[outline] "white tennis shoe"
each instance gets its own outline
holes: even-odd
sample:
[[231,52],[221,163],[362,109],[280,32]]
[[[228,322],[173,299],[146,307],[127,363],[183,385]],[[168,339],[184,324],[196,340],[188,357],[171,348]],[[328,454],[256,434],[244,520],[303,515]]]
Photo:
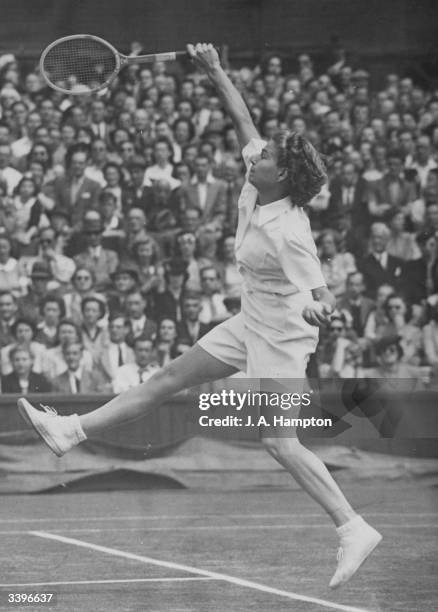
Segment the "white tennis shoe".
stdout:
[[20,398],[17,403],[19,413],[28,424],[31,425],[51,450],[59,457],[87,438],[83,431],[77,414],[69,416],[59,416],[54,408],[40,404],[43,410],[35,409],[29,401],[24,398]]
[[337,569],[329,584],[330,588],[336,588],[346,583],[355,573],[376,547],[382,539],[381,534],[367,523],[361,516],[354,516],[349,522],[337,529],[340,539],[340,545],[337,556],[338,564]]

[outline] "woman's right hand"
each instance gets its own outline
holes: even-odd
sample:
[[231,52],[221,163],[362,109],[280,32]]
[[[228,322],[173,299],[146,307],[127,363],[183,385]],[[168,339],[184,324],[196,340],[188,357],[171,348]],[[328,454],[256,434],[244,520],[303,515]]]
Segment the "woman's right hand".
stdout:
[[205,72],[207,73],[211,72],[220,67],[220,63],[219,54],[212,44],[202,43],[197,43],[196,45],[190,44],[187,45],[187,52],[197,66]]

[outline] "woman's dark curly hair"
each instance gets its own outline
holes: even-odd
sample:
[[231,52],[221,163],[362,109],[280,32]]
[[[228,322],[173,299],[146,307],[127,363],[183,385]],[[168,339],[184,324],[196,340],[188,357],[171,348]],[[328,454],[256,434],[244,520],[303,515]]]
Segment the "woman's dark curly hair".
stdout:
[[321,157],[312,144],[299,133],[286,130],[282,130],[274,135],[273,139],[278,151],[278,166],[287,168],[290,194],[293,204],[302,207],[306,205],[310,200],[318,194],[321,188],[327,181],[326,167]]

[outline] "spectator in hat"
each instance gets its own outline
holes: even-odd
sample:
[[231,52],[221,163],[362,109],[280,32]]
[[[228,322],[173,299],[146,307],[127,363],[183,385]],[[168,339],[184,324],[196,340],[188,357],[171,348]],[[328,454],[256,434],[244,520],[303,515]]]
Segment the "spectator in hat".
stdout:
[[67,366],[66,370],[54,378],[53,383],[53,392],[69,395],[77,394],[111,393],[112,388],[110,383],[105,380],[99,369],[95,368],[91,371],[86,369],[82,366],[84,348],[81,342],[75,341],[64,344],[63,349],[63,357]]
[[11,349],[9,356],[12,366],[12,373],[1,377],[1,387],[2,393],[11,393],[25,395],[32,393],[50,393],[52,389],[51,385],[44,375],[37,373],[33,370],[33,356],[29,347],[25,345],[18,345]]
[[108,342],[108,331],[100,323],[104,318],[106,314],[106,299],[96,294],[84,297],[81,304],[82,318],[82,323],[81,328],[83,346],[92,356],[94,360],[98,359],[100,354],[104,347]]
[[31,320],[24,318],[17,318],[15,322],[11,327],[11,333],[14,341],[0,349],[0,371],[4,376],[12,372],[12,364],[10,360],[10,351],[15,347],[19,345],[24,345],[29,348],[33,356],[33,370],[38,373],[42,373],[42,357],[47,348],[44,345],[34,340],[37,331],[35,323]]
[[60,321],[65,315],[65,309],[63,299],[55,295],[48,294],[43,299],[40,308],[40,317],[41,321],[37,324],[37,333],[35,337],[35,341],[42,343],[46,348],[50,348],[56,345],[58,326]]
[[108,308],[109,312],[123,312],[125,309],[126,296],[132,291],[138,289],[139,285],[139,276],[136,269],[128,263],[118,266],[115,272],[110,276],[114,287],[106,293]]
[[41,304],[48,293],[56,293],[56,289],[52,285],[52,274],[50,269],[45,261],[35,261],[32,267],[30,275],[31,283],[28,287],[27,293],[18,299],[20,313],[26,317],[38,321],[40,317]]
[[116,270],[119,260],[117,253],[102,246],[102,240],[103,226],[100,216],[89,215],[84,218],[84,231],[87,246],[83,251],[74,257],[76,266],[87,267],[94,270],[96,282],[96,289],[99,291],[107,288],[110,283],[112,273]]
[[23,282],[17,260],[11,256],[11,250],[12,246],[10,237],[5,233],[0,233],[0,287],[2,291],[14,293],[13,294],[17,297],[21,295],[23,291]]
[[162,283],[152,292],[154,308],[154,318],[158,320],[163,317],[170,318],[180,323],[182,316],[182,301],[184,294],[188,277],[186,263],[178,259],[172,259],[165,263],[164,268],[164,284]]
[[84,213],[89,209],[97,210],[98,206],[98,199],[101,188],[99,183],[89,178],[84,174],[87,166],[88,156],[87,150],[82,146],[77,146],[69,149],[66,156],[66,175],[55,179],[54,184],[54,192],[55,204],[67,210],[71,216],[72,220],[73,226],[79,227],[84,219]]

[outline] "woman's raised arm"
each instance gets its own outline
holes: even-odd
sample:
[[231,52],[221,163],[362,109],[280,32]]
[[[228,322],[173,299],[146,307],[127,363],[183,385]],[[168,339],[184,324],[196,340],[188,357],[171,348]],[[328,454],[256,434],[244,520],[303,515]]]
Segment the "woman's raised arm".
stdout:
[[245,146],[251,138],[260,138],[247,107],[241,95],[222,68],[218,53],[212,44],[199,43],[195,45],[188,44],[187,49],[188,53],[198,67],[204,71],[215,86],[217,91],[221,98],[225,107],[233,122],[241,148]]

